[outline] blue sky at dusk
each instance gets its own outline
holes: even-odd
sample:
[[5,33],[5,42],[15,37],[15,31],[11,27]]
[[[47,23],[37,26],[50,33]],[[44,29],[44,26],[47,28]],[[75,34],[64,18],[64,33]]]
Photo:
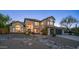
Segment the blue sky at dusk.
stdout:
[[79,16],[79,11],[77,10],[0,10],[0,13],[7,15],[9,15],[12,19],[13,20],[18,21],[22,21],[23,23],[25,17],[26,18],[32,18],[36,19],[41,20],[49,16],[54,16],[56,20],[55,23],[56,26],[59,26],[59,24],[62,19],[63,18],[71,15],[72,16],[78,19],[79,21],[79,18],[78,14]]

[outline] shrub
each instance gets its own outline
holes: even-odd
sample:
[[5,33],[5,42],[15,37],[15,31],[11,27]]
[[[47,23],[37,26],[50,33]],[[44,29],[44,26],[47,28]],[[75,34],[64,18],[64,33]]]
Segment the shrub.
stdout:
[[72,30],[74,34],[74,35],[79,36],[79,27],[77,28],[73,28]]
[[41,31],[43,35],[47,35],[48,33],[48,31],[47,27],[42,30]]
[[0,28],[0,34],[5,34],[9,33],[9,29],[7,28]]
[[74,35],[79,36],[79,32],[75,32]]

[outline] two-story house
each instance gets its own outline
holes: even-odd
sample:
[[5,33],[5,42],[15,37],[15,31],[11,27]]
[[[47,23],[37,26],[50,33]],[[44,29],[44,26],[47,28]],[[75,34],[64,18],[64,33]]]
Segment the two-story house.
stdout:
[[24,19],[24,22],[16,21],[15,22],[13,21],[10,26],[10,32],[13,33],[28,33],[29,29],[32,33],[41,33],[41,30],[45,28],[46,26],[48,29],[48,36],[50,33],[50,28],[53,27],[54,27],[55,19],[53,16],[49,16],[51,17],[48,17],[40,21],[41,20],[27,18]]

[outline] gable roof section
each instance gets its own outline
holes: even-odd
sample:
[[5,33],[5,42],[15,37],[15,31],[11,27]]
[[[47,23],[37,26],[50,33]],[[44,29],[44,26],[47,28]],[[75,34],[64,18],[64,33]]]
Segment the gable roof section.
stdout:
[[24,18],[24,22],[16,21],[11,22],[10,25],[14,24],[12,23],[17,23],[17,22],[22,24],[23,25],[24,25],[26,20],[38,22],[41,22],[50,18],[52,18],[54,20],[56,19],[52,16],[50,16],[46,18],[40,21],[40,20],[29,18]]
[[54,20],[56,19],[52,16],[50,16],[42,20],[43,21],[48,19],[51,18]]
[[40,22],[40,20],[28,18],[25,18],[24,21],[28,20],[33,21]]
[[42,20],[41,21],[36,19],[26,18],[25,17],[24,22],[27,20],[39,22],[41,22],[50,18],[54,19],[54,20],[56,19],[52,16],[50,16]]
[[19,23],[23,25],[24,27],[24,22],[17,21],[13,21],[9,24],[11,25],[15,23]]

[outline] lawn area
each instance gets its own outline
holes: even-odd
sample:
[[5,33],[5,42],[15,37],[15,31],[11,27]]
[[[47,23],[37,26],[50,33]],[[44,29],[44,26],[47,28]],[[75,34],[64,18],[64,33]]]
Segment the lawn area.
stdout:
[[67,39],[58,37],[45,36],[41,35],[31,35],[31,36],[23,34],[6,34],[8,35],[4,34],[1,34],[0,37],[0,48],[4,48],[8,49],[6,48],[13,49],[72,49],[77,48],[78,45],[79,47],[79,42],[77,41]]

